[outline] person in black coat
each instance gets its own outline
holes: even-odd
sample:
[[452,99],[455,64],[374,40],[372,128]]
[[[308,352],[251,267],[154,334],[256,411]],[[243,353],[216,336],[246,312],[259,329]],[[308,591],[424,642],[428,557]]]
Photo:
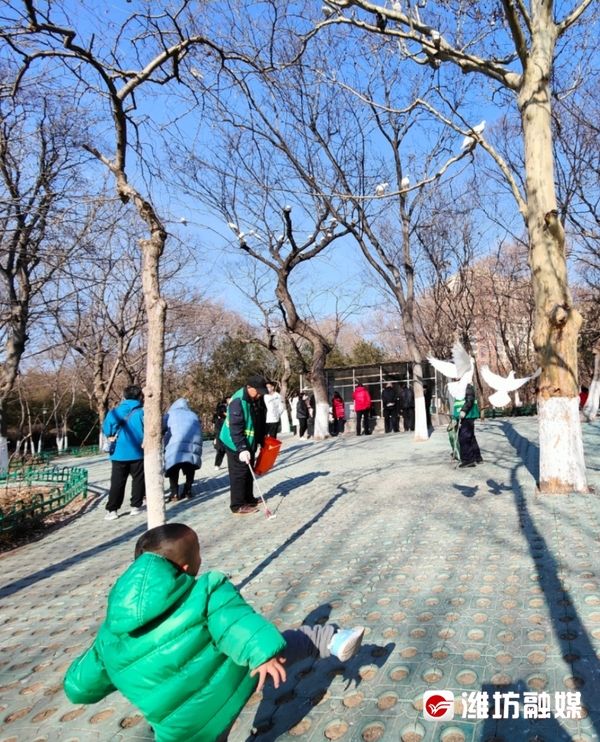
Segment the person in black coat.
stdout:
[[307,431],[309,412],[307,401],[308,397],[305,393],[301,393],[296,406],[296,417],[298,421],[298,434],[301,439]]
[[403,420],[404,431],[414,431],[414,419],[415,415],[414,408],[414,393],[412,387],[408,385],[403,385],[400,390],[399,397],[399,404],[400,410]]
[[427,427],[428,431],[432,429],[431,411],[432,393],[431,383],[426,383],[423,388],[424,394]]
[[219,436],[223,423],[227,415],[227,407],[231,398],[228,396],[222,400],[217,404],[213,419],[215,438],[214,437],[215,457],[214,466],[215,470],[219,470],[226,453],[225,445],[220,441]]
[[399,425],[398,402],[397,395],[392,382],[387,382],[382,394],[382,401],[385,433],[395,432],[399,432]]

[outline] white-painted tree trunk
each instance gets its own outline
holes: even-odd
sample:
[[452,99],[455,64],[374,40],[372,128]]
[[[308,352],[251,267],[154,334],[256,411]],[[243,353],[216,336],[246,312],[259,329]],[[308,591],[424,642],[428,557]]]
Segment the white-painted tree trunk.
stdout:
[[523,404],[518,391],[517,389],[514,393],[514,407],[518,408],[522,406]]
[[7,438],[4,436],[0,436],[0,473],[8,471],[9,462]]
[[[540,491],[550,493],[581,492],[586,490],[587,486],[578,400],[572,397],[552,397],[538,400],[538,411],[540,454]],[[559,450],[562,455],[556,455]]]
[[583,414],[585,419],[589,422],[593,421],[597,415],[600,402],[600,351],[595,353],[594,374],[589,391],[588,398],[583,408]]
[[290,433],[290,422],[288,413],[286,408],[284,409],[281,415],[280,421],[281,427],[281,433],[286,434]]
[[429,433],[427,427],[427,422],[425,400],[424,396],[419,397],[415,396],[415,422],[414,439],[417,441],[427,441],[429,437]]
[[329,436],[329,427],[328,422],[329,406],[327,402],[317,402],[316,406],[314,426],[314,438],[317,440],[321,440]]

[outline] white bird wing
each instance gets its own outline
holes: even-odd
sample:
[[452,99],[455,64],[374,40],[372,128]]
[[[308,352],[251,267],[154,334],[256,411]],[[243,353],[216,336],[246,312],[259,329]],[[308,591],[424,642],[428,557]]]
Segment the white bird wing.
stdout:
[[541,366],[531,375],[526,377],[518,378],[513,378],[512,383],[512,389],[513,391],[519,388],[529,381],[538,377],[541,373]]
[[445,376],[449,378],[456,378],[458,375],[457,370],[455,364],[449,361],[445,361],[428,356],[427,359],[433,367]]
[[508,378],[496,374],[491,371],[487,365],[484,365],[481,369],[481,375],[485,382],[493,389],[497,391],[508,391],[512,389]]
[[515,378],[512,374],[507,377],[502,377],[492,372],[491,371],[488,366],[483,366],[481,370],[481,374],[483,378],[490,387],[497,391],[507,392],[511,392],[516,390],[530,380],[538,377],[541,372],[541,368],[538,368],[535,373],[530,376],[521,378]]
[[489,402],[495,407],[503,407],[507,406],[510,402],[510,397],[507,392],[503,391],[496,391],[488,397]]
[[476,141],[470,136],[465,136],[463,139],[460,149],[463,150],[472,145]]
[[456,370],[456,377],[460,378],[473,369],[474,365],[473,360],[464,348],[459,342],[456,342],[452,349],[452,356]]
[[483,132],[485,129],[486,122],[484,120],[479,123],[479,124],[474,127],[473,126],[473,131],[479,134]]
[[455,399],[464,399],[466,395],[466,386],[472,382],[474,370],[470,369],[457,381],[449,383],[447,387],[451,395]]

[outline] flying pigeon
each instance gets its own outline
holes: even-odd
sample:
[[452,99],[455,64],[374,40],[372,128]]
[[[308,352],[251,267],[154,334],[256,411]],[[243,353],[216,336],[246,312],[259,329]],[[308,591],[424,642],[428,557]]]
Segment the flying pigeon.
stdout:
[[481,368],[481,374],[484,380],[495,392],[488,397],[490,403],[495,407],[504,407],[510,403],[510,397],[508,392],[514,392],[527,382],[538,377],[541,373],[541,368],[538,368],[531,376],[520,378],[516,378],[512,369],[506,378],[493,373],[487,365]]
[[375,187],[375,193],[377,196],[381,196],[385,194],[386,189],[390,186],[388,182],[384,182],[379,184]]
[[473,382],[474,364],[473,358],[466,351],[459,342],[454,344],[452,351],[453,361],[445,361],[428,356],[427,359],[435,369],[447,377],[456,380],[448,384],[448,390],[454,399],[464,399],[467,385]]
[[[476,139],[471,136],[465,136],[462,142],[461,146],[461,150],[466,149],[476,144]],[[475,134],[479,134],[483,133],[486,124],[485,120],[484,120],[474,127],[473,126],[473,131]]]
[[456,342],[452,349],[452,361],[445,361],[429,356],[427,358],[431,365],[448,378],[457,379],[461,378],[464,374],[471,370],[473,365],[473,360],[460,343]]
[[400,185],[401,189],[409,188],[410,184],[410,178],[406,176],[401,179]]

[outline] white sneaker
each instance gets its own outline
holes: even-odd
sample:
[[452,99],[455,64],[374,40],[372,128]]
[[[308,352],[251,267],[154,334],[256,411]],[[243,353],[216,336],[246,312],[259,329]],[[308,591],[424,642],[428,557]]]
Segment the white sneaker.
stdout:
[[105,516],[104,518],[106,521],[110,521],[117,520],[119,516],[117,511],[108,511]]
[[144,509],[132,506],[131,506],[130,510],[130,514],[131,516],[140,514],[144,511],[142,510]]
[[331,654],[343,662],[348,660],[355,655],[360,648],[365,630],[364,626],[359,626],[352,629],[340,629],[333,636],[328,648]]

